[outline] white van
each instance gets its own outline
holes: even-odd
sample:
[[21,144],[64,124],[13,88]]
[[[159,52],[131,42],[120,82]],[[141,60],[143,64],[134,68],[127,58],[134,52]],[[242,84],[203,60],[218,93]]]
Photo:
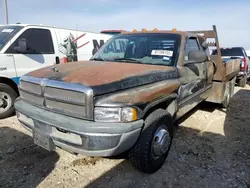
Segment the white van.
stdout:
[[0,119],[8,117],[14,113],[13,102],[19,96],[17,86],[18,85],[20,76],[37,69],[54,64],[64,63],[83,60],[89,60],[94,53],[109,39],[113,36],[113,35],[97,33],[74,30],[38,25],[15,24],[9,25],[0,26]]

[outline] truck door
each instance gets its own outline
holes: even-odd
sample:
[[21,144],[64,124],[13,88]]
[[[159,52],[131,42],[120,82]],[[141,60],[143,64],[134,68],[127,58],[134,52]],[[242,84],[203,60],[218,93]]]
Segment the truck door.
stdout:
[[[28,28],[17,38],[7,50],[6,54],[13,54],[14,61],[16,66],[17,76],[19,77],[31,71],[50,65],[55,64],[56,57],[52,38],[50,29],[36,28]],[[25,41],[26,45],[27,49],[26,47],[24,51],[18,51],[16,47],[20,47],[20,40],[21,42]]]
[[[206,63],[204,62],[193,62],[178,67],[180,78],[181,85],[178,92],[178,96],[179,109],[178,116],[180,115],[181,116],[187,112],[195,106],[201,101],[203,97],[202,96],[206,87],[207,81],[206,70]],[[189,52],[191,51],[202,50],[204,51],[200,46],[196,37],[188,37],[186,41],[184,52],[184,61],[189,61],[188,56]]]
[[5,77],[11,78],[12,80],[18,84],[17,76],[15,67],[13,55],[11,54],[5,54],[0,53],[1,64],[0,65],[0,76]]

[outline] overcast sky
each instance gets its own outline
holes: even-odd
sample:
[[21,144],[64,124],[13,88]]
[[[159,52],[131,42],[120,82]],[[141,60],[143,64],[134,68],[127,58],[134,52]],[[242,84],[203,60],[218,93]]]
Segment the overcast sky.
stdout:
[[[176,28],[179,30],[194,30],[211,29],[213,24],[217,26],[220,43],[221,46],[229,47],[230,46],[242,46],[250,50],[250,0],[217,0],[208,0],[204,2],[200,0],[121,0],[73,0],[69,1],[63,0],[8,0],[9,10],[9,22],[14,23],[18,22],[25,23],[50,25],[64,27],[74,29],[78,29],[90,31],[99,31],[105,29],[124,29],[128,30],[145,28],[150,29],[156,28],[161,29],[169,29]],[[0,0],[0,24],[5,24],[3,4],[4,0]]]

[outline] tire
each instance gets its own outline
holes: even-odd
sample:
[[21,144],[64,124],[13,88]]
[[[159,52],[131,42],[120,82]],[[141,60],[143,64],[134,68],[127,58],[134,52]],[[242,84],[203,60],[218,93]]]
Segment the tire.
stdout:
[[222,108],[227,108],[229,105],[231,97],[234,95],[235,84],[236,78],[235,76],[226,86],[224,97],[224,100],[222,102]]
[[230,91],[229,89],[230,95],[230,99],[234,94],[235,89],[236,77],[234,77],[230,82],[230,89],[229,87]]
[[230,95],[229,92],[228,92],[225,97],[223,101],[222,102],[222,108],[227,108],[229,104],[230,99]]
[[0,83],[0,119],[6,118],[11,116],[14,115],[15,111],[14,106],[14,102],[18,96],[17,92],[11,87],[9,85],[2,83]]
[[[158,109],[154,111],[146,118],[144,127],[140,136],[136,144],[132,148],[129,152],[129,159],[132,165],[138,170],[144,173],[148,173],[149,174],[153,173],[157,171],[161,168],[165,161],[167,157],[172,144],[173,134],[173,121],[171,116],[166,110]],[[159,144],[161,140],[164,144]],[[155,154],[158,153],[159,155]]]
[[247,81],[247,77],[245,76],[239,80],[239,86],[244,88],[246,85]]

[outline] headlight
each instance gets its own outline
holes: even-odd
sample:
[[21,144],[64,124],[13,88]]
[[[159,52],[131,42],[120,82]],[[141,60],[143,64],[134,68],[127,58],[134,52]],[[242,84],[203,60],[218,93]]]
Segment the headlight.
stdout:
[[128,122],[133,121],[137,119],[137,111],[133,108],[129,107],[121,108],[113,108],[99,107],[95,107],[94,114],[94,118],[96,122]]

